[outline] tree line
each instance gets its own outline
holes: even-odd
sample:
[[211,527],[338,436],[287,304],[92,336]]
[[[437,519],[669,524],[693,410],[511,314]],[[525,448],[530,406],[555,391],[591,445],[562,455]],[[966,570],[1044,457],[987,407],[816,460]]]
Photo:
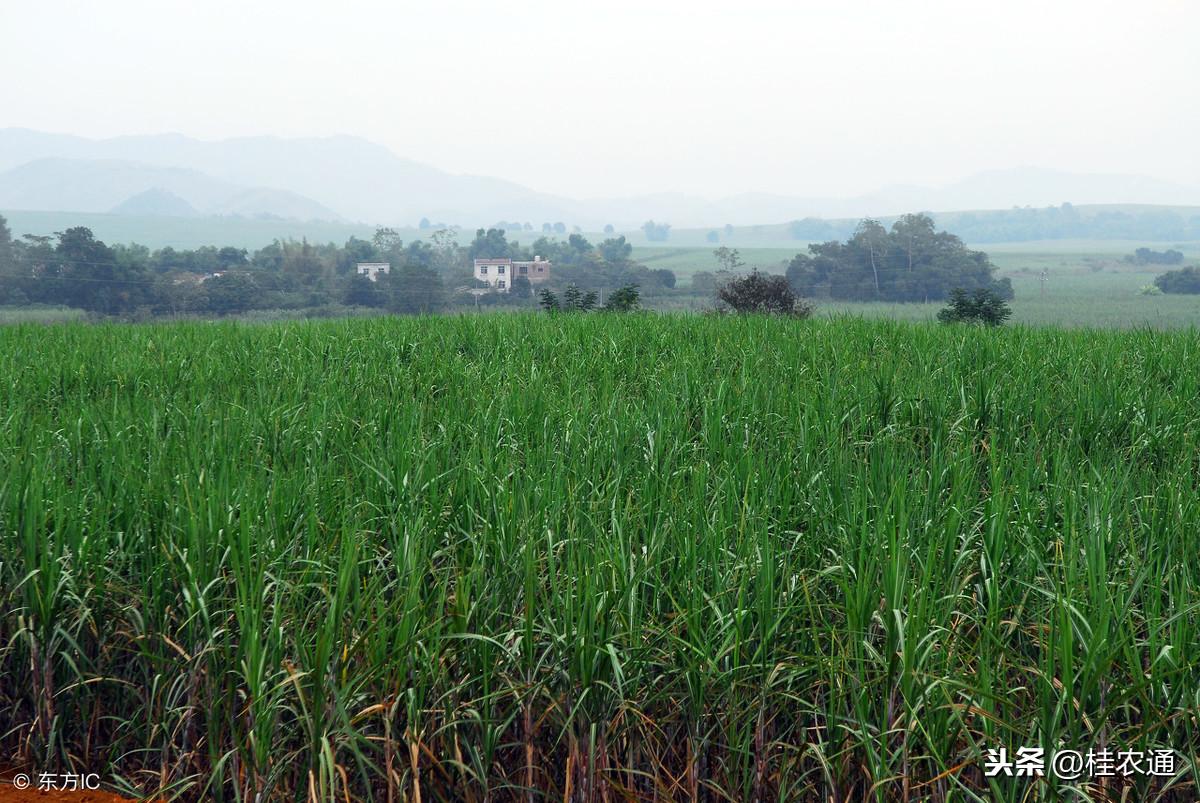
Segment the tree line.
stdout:
[[[632,259],[632,246],[621,236],[593,244],[577,233],[563,241],[543,235],[527,247],[508,239],[503,229],[479,229],[467,245],[460,245],[453,230],[438,230],[427,240],[403,241],[393,229],[379,228],[371,239],[352,237],[341,245],[278,240],[258,250],[210,246],[193,249],[164,248],[152,251],[141,245],[108,245],[85,227],[73,227],[50,236],[28,235],[14,240],[4,218],[0,216],[0,306],[62,305],[113,317],[194,314],[235,314],[261,309],[307,309],[342,306],[372,308],[401,314],[440,312],[456,304],[536,305],[528,281],[517,280],[511,293],[470,294],[482,287],[473,277],[474,258],[505,257],[526,261],[536,255],[553,263],[550,287],[562,288],[572,284],[599,292],[633,285],[651,297],[675,289],[675,274],[668,270],[651,270]],[[359,262],[387,262],[391,268],[374,281],[356,272]]]
[[[1200,214],[1191,214],[1166,208],[1116,209],[1082,212],[1069,202],[1057,206],[973,212],[943,213],[932,215],[939,225],[953,229],[956,234],[968,242],[983,243],[1070,239],[1120,239],[1174,241],[1200,240]],[[788,223],[789,235],[797,240],[816,241],[847,238],[853,235],[859,221],[848,219],[826,219],[810,217]],[[890,226],[900,218],[880,218],[881,225]]]
[[[393,229],[379,228],[370,240],[352,236],[343,245],[278,240],[258,250],[211,246],[184,250],[105,244],[85,227],[70,228],[50,236],[27,235],[15,240],[0,216],[0,306],[62,305],[110,316],[225,315],[266,309],[307,310],[343,307],[366,308],[403,314],[436,313],[456,305],[532,307],[548,305],[550,297],[535,298],[533,285],[524,277],[515,278],[508,293],[497,293],[473,276],[474,258],[544,259],[553,264],[550,281],[538,287],[567,302],[566,291],[597,294],[601,305],[615,292],[636,291],[638,300],[684,293],[725,304],[732,280],[748,272],[737,250],[722,246],[713,251],[721,270],[694,273],[690,288],[678,288],[673,271],[649,268],[633,259],[633,248],[624,236],[610,236],[595,244],[578,232],[563,238],[542,235],[525,247],[498,228],[478,229],[470,241],[460,246],[453,230],[437,230],[429,238],[405,242]],[[996,281],[987,254],[967,248],[957,236],[938,230],[927,215],[905,215],[886,228],[874,219],[860,222],[849,239],[815,243],[788,263],[783,281],[797,300],[807,298],[859,301],[931,301],[945,299],[954,290],[988,289],[1006,300],[1013,294],[1008,280]],[[391,270],[373,280],[356,272],[361,262],[386,262]],[[766,284],[752,288],[756,294],[771,288]],[[791,299],[771,302],[793,308]]]

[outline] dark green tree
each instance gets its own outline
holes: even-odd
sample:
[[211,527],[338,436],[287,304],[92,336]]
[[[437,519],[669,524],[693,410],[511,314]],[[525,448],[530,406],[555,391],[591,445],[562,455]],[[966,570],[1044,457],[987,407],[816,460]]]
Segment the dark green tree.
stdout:
[[570,312],[587,312],[596,307],[598,296],[594,290],[584,290],[572,283],[568,285],[563,294],[562,310]]
[[343,303],[349,306],[380,307],[384,305],[386,298],[377,285],[378,283],[361,274],[351,274],[347,277],[343,297]]
[[1200,294],[1200,268],[1190,266],[1181,269],[1164,273],[1155,278],[1154,283],[1163,293],[1180,294]]
[[640,308],[640,297],[637,285],[625,285],[612,293],[602,307],[603,311],[616,312],[631,312]]
[[1011,310],[1000,293],[991,288],[979,288],[969,291],[962,288],[955,288],[951,291],[948,305],[938,313],[938,320],[944,323],[975,323],[990,326],[1000,326],[1012,315]]
[[532,285],[529,279],[525,276],[515,276],[512,280],[509,290],[509,295],[516,299],[529,299],[532,295]]
[[474,240],[467,248],[467,257],[468,261],[476,259],[492,259],[519,256],[514,246],[507,241],[504,229],[493,228],[485,229],[477,229]]
[[598,247],[598,251],[605,262],[614,264],[624,262],[630,260],[632,255],[632,246],[623,235],[616,238],[608,238],[601,242]]
[[926,301],[943,299],[955,286],[966,289],[989,288],[1011,298],[1011,283],[994,281],[994,268],[985,253],[969,250],[957,236],[936,230],[932,218],[926,215],[905,215],[896,220],[889,232],[880,222],[869,219],[861,221],[847,242],[830,241],[809,245],[808,254],[797,255],[788,265],[787,276],[793,290],[807,296],[824,295],[841,300]]
[[202,285],[204,297],[201,303],[204,309],[223,315],[239,313],[255,308],[262,293],[262,289],[250,273],[242,271],[232,271],[207,280]]
[[404,265],[379,278],[378,284],[386,288],[388,310],[401,314],[430,314],[438,312],[444,308],[446,301],[445,289],[437,272],[432,269],[418,265]]
[[651,276],[653,276],[660,286],[666,289],[675,289],[677,279],[675,273],[669,269],[662,268],[649,271]]

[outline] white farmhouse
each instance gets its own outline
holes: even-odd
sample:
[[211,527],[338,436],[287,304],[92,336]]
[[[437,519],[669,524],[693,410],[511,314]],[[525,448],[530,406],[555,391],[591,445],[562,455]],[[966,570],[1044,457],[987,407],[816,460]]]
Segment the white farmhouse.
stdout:
[[550,276],[551,263],[536,255],[532,261],[515,261],[509,258],[474,259],[474,277],[481,282],[485,282],[493,289],[500,292],[508,292],[514,279],[521,277],[528,279],[532,285],[546,281]]
[[390,274],[390,263],[382,262],[360,262],[356,264],[356,269],[358,274],[367,276],[372,281],[377,281],[380,274]]

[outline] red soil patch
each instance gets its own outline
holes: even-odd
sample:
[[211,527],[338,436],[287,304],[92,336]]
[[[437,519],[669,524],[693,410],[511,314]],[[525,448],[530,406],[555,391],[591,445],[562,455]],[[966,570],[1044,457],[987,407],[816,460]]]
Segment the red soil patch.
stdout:
[[0,803],[134,803],[129,799],[107,792],[99,791],[41,791],[37,787],[21,790],[17,789],[8,781],[2,781],[0,785]]

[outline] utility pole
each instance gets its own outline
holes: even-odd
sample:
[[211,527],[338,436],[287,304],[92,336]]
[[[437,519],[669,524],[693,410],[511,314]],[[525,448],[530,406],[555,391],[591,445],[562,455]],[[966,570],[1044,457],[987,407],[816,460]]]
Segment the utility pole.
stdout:
[[1044,267],[1041,272],[1040,276],[1040,280],[1041,294],[1043,298],[1045,295],[1046,285],[1048,274],[1048,270]]

